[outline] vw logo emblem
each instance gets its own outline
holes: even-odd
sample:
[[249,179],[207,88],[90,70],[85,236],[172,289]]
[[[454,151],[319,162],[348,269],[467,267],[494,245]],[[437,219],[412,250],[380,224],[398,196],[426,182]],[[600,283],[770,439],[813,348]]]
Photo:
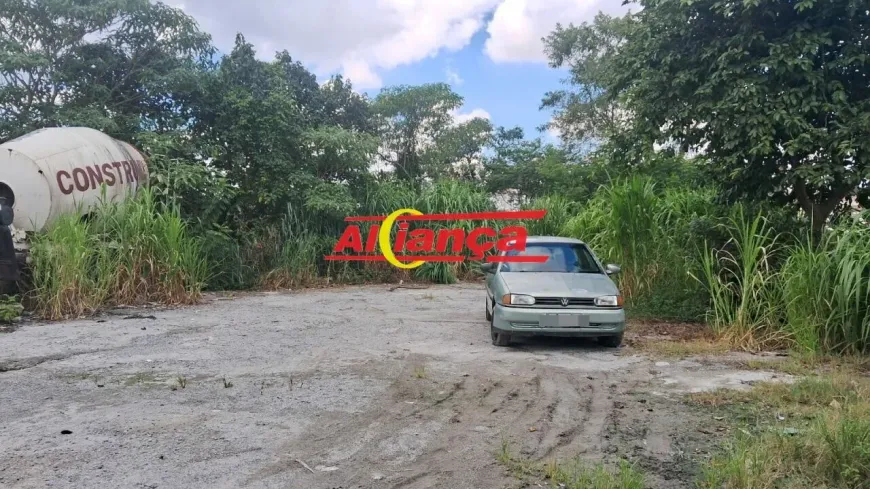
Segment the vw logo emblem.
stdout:
[[563,307],[567,307],[569,304],[569,299],[567,298],[561,298],[561,304]]

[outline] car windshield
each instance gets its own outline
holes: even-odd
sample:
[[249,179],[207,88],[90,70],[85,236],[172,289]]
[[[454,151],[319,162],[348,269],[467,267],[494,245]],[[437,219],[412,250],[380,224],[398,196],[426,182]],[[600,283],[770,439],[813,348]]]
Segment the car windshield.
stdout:
[[563,273],[602,273],[600,268],[586,246],[578,244],[564,243],[537,243],[527,245],[526,250],[508,252],[505,256],[548,256],[547,262],[541,263],[502,263],[500,272],[540,272]]

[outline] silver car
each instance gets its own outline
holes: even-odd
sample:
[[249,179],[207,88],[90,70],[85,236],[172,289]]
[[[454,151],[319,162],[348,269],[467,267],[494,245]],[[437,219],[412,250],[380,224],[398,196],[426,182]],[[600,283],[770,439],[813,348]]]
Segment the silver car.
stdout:
[[622,297],[610,276],[620,272],[620,267],[613,265],[603,266],[586,244],[579,240],[556,237],[529,237],[524,252],[502,252],[501,256],[548,256],[545,263],[488,263],[481,266],[486,275],[487,300],[485,317],[490,321],[492,342],[498,346],[509,346],[513,338],[535,336],[596,337],[603,346],[616,347],[621,345],[625,328],[625,316]]

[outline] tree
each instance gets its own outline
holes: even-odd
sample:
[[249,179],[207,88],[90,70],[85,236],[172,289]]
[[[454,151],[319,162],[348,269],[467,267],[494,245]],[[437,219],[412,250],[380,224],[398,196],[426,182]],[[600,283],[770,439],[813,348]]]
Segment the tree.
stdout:
[[455,164],[465,168],[465,173],[478,157],[492,129],[487,120],[476,118],[457,124],[454,114],[463,104],[463,98],[452,91],[448,84],[439,83],[416,86],[398,86],[385,89],[374,100],[374,110],[379,119],[381,134],[381,159],[393,167],[398,178],[420,183],[425,177],[433,178],[456,173]]
[[0,7],[0,142],[41,127],[67,125],[82,125],[98,129],[129,141],[137,131],[144,129],[160,131],[175,129],[190,122],[186,102],[190,94],[196,91],[201,67],[212,51],[209,36],[199,31],[195,21],[178,9],[143,0],[5,0]]
[[631,24],[630,18],[610,17],[604,14],[598,14],[593,23],[567,27],[557,24],[556,29],[544,39],[545,51],[552,68],[568,67],[570,75],[566,82],[572,89],[547,92],[542,102],[542,108],[552,109],[555,115],[546,128],[558,130],[568,149],[573,152],[585,153],[590,149],[612,140],[617,140],[623,147],[626,142],[621,139],[628,128],[630,120],[629,113],[616,97],[607,96],[607,83],[615,77],[612,60],[625,38],[626,30]]
[[607,175],[604,166],[592,164],[588,161],[574,162],[565,150],[542,142],[540,138],[526,140],[522,129],[518,127],[510,129],[501,127],[495,131],[490,148],[492,153],[485,160],[485,178],[487,190],[494,193],[512,193],[516,203],[522,203],[538,197],[559,194],[573,201],[586,201],[600,185],[606,181]]
[[223,58],[218,69],[207,77],[204,94],[197,102],[194,132],[203,142],[220,149],[210,165],[220,170],[230,184],[237,189],[234,195],[237,224],[247,226],[260,222],[276,222],[290,210],[297,215],[305,214],[307,222],[320,223],[333,219],[342,219],[356,207],[351,191],[365,176],[377,149],[376,136],[362,131],[371,129],[365,101],[340,79],[334,79],[323,88],[318,85],[314,76],[285,52],[278,53],[272,62],[259,61],[252,46],[239,34],[233,51]]
[[454,123],[439,134],[435,141],[432,149],[424,157],[425,167],[429,169],[430,175],[436,178],[443,177],[449,177],[476,183],[482,180],[483,167],[482,162],[484,149],[492,137],[492,125],[489,120],[482,118],[474,118],[463,123]]
[[[641,0],[642,11],[626,19],[622,41],[608,62],[607,76],[600,82],[605,99],[625,104],[632,114],[632,137],[661,144],[675,141],[684,149],[704,151],[724,186],[729,199],[746,198],[769,199],[798,204],[812,219],[817,234],[830,216],[853,196],[868,204],[868,168],[870,153],[870,21],[865,0],[805,0],[784,2],[779,0]],[[595,30],[595,26],[582,26],[581,31]]]

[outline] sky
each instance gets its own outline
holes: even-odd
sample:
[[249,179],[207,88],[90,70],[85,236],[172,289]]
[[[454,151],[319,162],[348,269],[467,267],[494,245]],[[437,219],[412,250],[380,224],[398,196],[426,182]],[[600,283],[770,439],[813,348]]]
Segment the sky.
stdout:
[[546,91],[559,89],[568,72],[548,67],[541,40],[558,24],[590,22],[597,13],[621,14],[629,10],[618,0],[167,0],[168,4],[181,8],[196,19],[203,30],[211,34],[217,47],[225,53],[231,50],[236,33],[240,32],[256,47],[260,58],[271,59],[276,51],[286,50],[324,81],[332,74],[341,74],[350,79],[356,90],[374,97],[384,86],[446,82],[465,100],[457,118],[486,117],[496,126],[523,127],[527,137],[541,137],[551,142],[557,142],[553,133],[539,133],[537,128],[550,120],[552,114],[539,108]]

